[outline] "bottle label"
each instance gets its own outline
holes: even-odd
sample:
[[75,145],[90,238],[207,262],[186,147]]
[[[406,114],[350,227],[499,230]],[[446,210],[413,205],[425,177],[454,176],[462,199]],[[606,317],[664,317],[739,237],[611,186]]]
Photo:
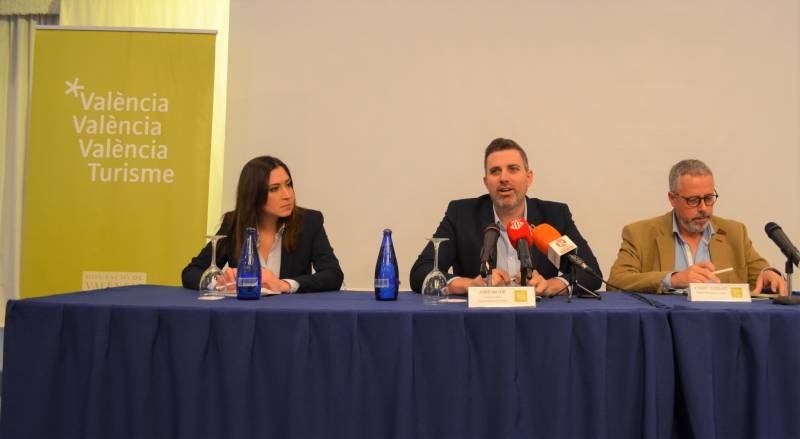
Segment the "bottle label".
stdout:
[[376,278],[374,284],[375,288],[388,288],[388,287],[392,286],[389,278]]
[[258,279],[254,277],[240,277],[237,281],[237,286],[239,287],[246,288],[250,288],[258,286]]

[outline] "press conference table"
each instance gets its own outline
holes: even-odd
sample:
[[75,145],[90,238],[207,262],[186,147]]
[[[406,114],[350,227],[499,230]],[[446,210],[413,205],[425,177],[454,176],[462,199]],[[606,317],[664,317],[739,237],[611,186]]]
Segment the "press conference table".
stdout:
[[468,309],[464,303],[424,306],[419,295],[402,292],[397,302],[377,302],[371,293],[348,292],[284,295],[253,301],[199,301],[196,292],[174,287],[136,286],[8,302],[7,308],[0,430],[3,438],[566,438],[669,438],[675,428],[675,363],[669,312],[620,293],[603,293],[603,300],[544,299],[536,309]]
[[676,385],[676,427],[680,437],[719,439],[784,438],[800,438],[800,307],[777,305],[765,300],[755,300],[751,303],[691,303],[683,296],[660,296],[652,298],[669,308],[669,316],[675,355]]

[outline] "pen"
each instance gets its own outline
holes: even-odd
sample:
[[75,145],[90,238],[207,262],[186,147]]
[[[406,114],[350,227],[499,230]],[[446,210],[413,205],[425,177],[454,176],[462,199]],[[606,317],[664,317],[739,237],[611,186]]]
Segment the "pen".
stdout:
[[713,272],[712,274],[716,275],[728,272],[733,271],[733,269],[732,267],[728,267],[728,268],[721,269]]

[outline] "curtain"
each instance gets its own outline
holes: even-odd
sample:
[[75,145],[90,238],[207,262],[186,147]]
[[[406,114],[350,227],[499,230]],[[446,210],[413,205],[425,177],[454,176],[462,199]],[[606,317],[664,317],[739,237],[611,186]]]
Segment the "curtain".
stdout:
[[33,32],[37,24],[58,24],[58,15],[0,15],[0,89],[0,145],[2,149],[0,156],[0,204],[2,211],[0,218],[0,326],[4,326],[6,301],[18,296],[19,286],[22,213],[24,186],[25,155],[27,144],[27,128],[29,113],[30,86],[32,62]]

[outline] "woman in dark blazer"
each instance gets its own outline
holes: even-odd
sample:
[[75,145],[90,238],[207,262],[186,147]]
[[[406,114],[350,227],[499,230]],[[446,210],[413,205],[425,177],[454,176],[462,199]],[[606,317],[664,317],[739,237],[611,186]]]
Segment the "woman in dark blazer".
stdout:
[[[257,227],[259,255],[262,267],[262,288],[284,293],[334,291],[340,290],[343,279],[343,273],[327,237],[323,224],[324,220],[321,212],[297,206],[291,175],[287,166],[279,159],[267,155],[251,159],[243,168],[238,183],[235,209],[223,216],[222,225],[217,234],[228,236],[219,240],[216,265],[222,268],[227,263],[229,268],[225,270],[225,277],[229,284],[235,285],[236,267],[247,227]],[[183,288],[198,289],[200,278],[211,262],[211,245],[207,244],[201,251],[182,271]]]

